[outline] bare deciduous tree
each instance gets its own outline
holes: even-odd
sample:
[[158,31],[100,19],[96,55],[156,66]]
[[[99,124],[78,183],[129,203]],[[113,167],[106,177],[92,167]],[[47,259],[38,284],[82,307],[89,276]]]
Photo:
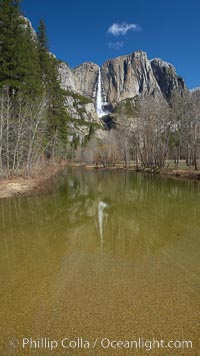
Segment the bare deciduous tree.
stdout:
[[47,127],[46,121],[47,109],[47,100],[45,96],[40,99],[35,100],[34,102],[25,100],[19,95],[12,99],[7,91],[3,90],[0,95],[0,176],[2,179],[3,174],[3,170],[7,177],[14,175],[18,175],[20,170],[29,175],[33,166],[36,164],[47,146],[45,131]]

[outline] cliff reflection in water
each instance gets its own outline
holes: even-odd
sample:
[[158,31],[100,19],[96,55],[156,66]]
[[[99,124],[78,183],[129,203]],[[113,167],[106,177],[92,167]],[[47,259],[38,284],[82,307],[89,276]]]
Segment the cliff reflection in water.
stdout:
[[103,171],[99,172],[91,171],[84,171],[80,169],[72,169],[59,178],[56,184],[52,186],[50,191],[46,194],[28,198],[24,197],[1,201],[1,220],[0,230],[2,235],[13,236],[31,236],[35,238],[35,235],[47,237],[49,241],[57,239],[66,241],[67,249],[74,247],[74,233],[76,237],[76,248],[95,250],[101,246],[104,238],[104,250],[113,255],[130,256],[130,258],[141,257],[149,253],[155,253],[167,246],[175,244],[177,239],[183,238],[188,228],[197,226],[197,216],[200,205],[199,196],[199,185],[194,182],[184,182],[162,179],[158,177],[145,176],[122,172],[118,173]]

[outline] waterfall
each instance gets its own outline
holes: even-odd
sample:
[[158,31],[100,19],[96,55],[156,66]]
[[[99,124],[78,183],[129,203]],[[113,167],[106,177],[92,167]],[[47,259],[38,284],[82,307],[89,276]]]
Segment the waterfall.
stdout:
[[107,206],[107,204],[101,201],[100,203],[99,201],[98,210],[98,217],[99,229],[101,241],[101,247],[103,247],[103,226],[104,214],[104,210]]
[[102,116],[106,115],[106,113],[103,109],[102,92],[102,85],[101,74],[101,70],[99,67],[98,81],[97,85],[96,100],[96,109],[98,117],[102,117]]

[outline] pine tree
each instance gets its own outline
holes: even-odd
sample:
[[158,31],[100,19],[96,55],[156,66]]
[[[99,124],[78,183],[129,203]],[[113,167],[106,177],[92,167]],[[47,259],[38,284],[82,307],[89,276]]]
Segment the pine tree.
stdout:
[[48,51],[49,48],[47,35],[46,32],[46,25],[44,19],[41,19],[40,22],[38,29],[37,37],[41,47],[42,48]]
[[[46,125],[43,137],[45,144],[50,142],[49,156],[58,148],[57,152],[61,152],[60,147],[65,147],[67,136],[67,121],[68,117],[65,108],[65,99],[64,92],[61,88],[58,78],[58,60],[48,52],[48,41],[46,33],[46,26],[44,20],[41,20],[37,36],[31,26],[30,22],[22,16],[20,5],[20,0],[0,0],[0,89],[3,88],[8,95],[13,110],[10,115],[8,129],[9,143],[15,141],[15,131],[13,127],[17,126],[19,119],[18,113],[25,108],[34,108],[41,96],[45,97],[45,113],[43,119]],[[12,157],[11,153],[8,160],[7,158],[8,166],[12,163]],[[27,128],[29,124],[29,115],[24,122]],[[33,119],[37,122],[37,116]],[[11,122],[15,125],[11,128]],[[25,155],[22,159],[26,159]]]
[[0,87],[8,87],[11,92],[15,92],[21,89],[24,93],[33,94],[33,96],[41,90],[41,81],[38,51],[36,47],[36,39],[33,38],[33,31],[28,21],[21,15],[20,4],[20,0],[0,0]]
[[[56,58],[48,51],[48,42],[46,32],[46,26],[44,20],[41,19],[37,34],[38,42],[38,47],[40,62],[42,76],[42,80],[49,100],[49,111],[48,115],[49,119],[49,125],[48,129],[49,135],[52,139],[52,144],[51,151],[54,151],[55,141],[59,139],[66,141],[67,131],[67,123],[68,117],[65,108],[65,95],[64,91],[60,88],[60,82],[58,78],[58,62]],[[52,152],[47,154],[51,154]]]
[[9,0],[0,0],[0,85],[3,86],[7,85],[15,87],[17,84],[16,78],[18,61],[17,60],[16,49],[17,37],[19,32],[20,20],[20,10],[19,6],[20,0],[13,1]]
[[19,34],[17,39],[16,48],[18,64],[18,69],[17,78],[19,82],[19,86],[22,91],[28,95],[34,97],[38,95],[42,92],[41,70],[40,66],[39,55],[37,45],[37,40],[31,27],[30,23],[22,18],[21,20],[22,30]]

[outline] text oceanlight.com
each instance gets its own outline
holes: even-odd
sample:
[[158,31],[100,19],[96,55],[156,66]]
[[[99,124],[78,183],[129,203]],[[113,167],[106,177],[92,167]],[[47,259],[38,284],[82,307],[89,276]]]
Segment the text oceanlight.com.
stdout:
[[45,336],[40,338],[24,338],[20,341],[16,339],[10,340],[10,346],[14,348],[22,347],[24,349],[33,349],[42,350],[47,349],[51,351],[55,350],[60,348],[68,350],[86,349],[90,350],[99,349],[111,350],[118,349],[123,349],[142,350],[150,351],[156,349],[192,349],[193,345],[191,340],[175,340],[159,340],[155,339],[147,340],[149,339],[140,338],[132,340],[115,340],[107,338],[98,338],[94,340],[90,341],[80,337],[73,339],[66,337],[60,340],[54,340]]

